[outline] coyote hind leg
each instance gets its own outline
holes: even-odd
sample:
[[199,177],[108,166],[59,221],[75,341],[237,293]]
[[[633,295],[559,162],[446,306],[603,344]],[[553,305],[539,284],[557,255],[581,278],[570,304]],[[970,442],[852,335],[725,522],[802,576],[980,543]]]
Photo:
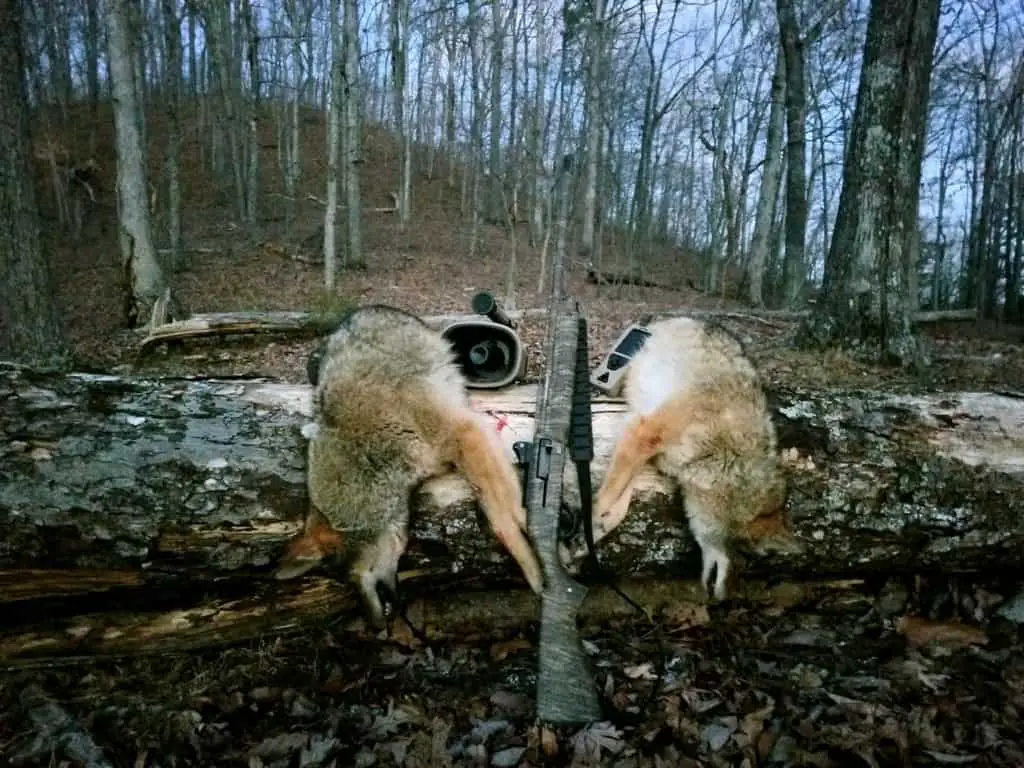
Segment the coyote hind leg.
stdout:
[[539,594],[543,588],[543,578],[541,566],[525,533],[526,515],[521,503],[521,489],[512,465],[503,454],[499,440],[474,417],[469,417],[456,426],[457,457],[456,462],[458,468],[470,482],[477,494],[484,513],[487,517],[496,536],[518,563],[531,588]]
[[594,532],[595,540],[608,534],[624,520],[628,513],[632,495],[639,473],[648,462],[667,450],[687,460],[692,460],[703,450],[701,444],[706,435],[707,414],[692,397],[682,396],[665,403],[649,414],[633,416],[628,422],[616,445],[604,480],[597,496],[594,518]]
[[394,610],[398,592],[397,575],[399,562],[408,542],[408,535],[404,525],[395,525],[384,530],[377,539],[363,550],[352,567],[352,579],[358,586],[368,610],[372,623],[378,627],[383,627],[387,616]]
[[633,491],[636,484],[636,475],[640,473],[638,469],[623,492],[611,503],[603,507],[600,495],[594,509],[592,527],[593,541],[595,545],[621,524],[627,516],[632,499]]
[[617,527],[627,515],[636,478],[643,466],[661,450],[663,441],[659,424],[653,417],[637,416],[629,421],[615,448],[604,480],[598,492],[594,512],[594,534],[595,542]]

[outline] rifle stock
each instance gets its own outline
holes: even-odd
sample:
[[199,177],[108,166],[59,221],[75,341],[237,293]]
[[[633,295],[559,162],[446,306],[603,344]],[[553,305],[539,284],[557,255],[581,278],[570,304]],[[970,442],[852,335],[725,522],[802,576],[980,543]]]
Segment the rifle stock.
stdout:
[[563,474],[569,450],[568,442],[579,330],[579,312],[574,302],[563,298],[554,298],[549,319],[547,369],[540,385],[535,435],[525,480],[525,491],[529,530],[537,548],[545,575],[545,588],[541,596],[541,625],[537,690],[537,709],[540,720],[553,723],[579,724],[600,720],[601,711],[589,664],[578,634],[577,613],[588,591],[566,572],[559,556],[558,529],[563,487]]

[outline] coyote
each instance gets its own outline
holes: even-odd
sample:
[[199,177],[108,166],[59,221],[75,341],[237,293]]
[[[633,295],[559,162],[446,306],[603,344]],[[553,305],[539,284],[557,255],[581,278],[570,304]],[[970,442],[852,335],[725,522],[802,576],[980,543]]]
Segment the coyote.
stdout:
[[[803,549],[793,534],[785,507],[787,490],[776,452],[776,435],[758,374],[737,339],[719,327],[686,317],[655,322],[649,326],[650,336],[626,369],[624,393],[630,415],[614,450],[606,476],[596,499],[593,528],[595,542],[607,535],[626,518],[637,474],[650,459],[659,472],[677,481],[681,487],[690,528],[702,552],[702,584],[709,597],[724,599],[728,591],[731,546],[740,545],[761,554],[771,550],[795,554]],[[713,589],[710,582],[713,568],[716,572]]]
[[315,386],[313,408],[315,427],[308,448],[308,486],[311,506],[302,533],[290,543],[274,575],[279,579],[296,578],[330,555],[344,563],[363,596],[372,622],[379,627],[397,599],[397,567],[408,541],[411,496],[425,480],[457,470],[469,480],[496,535],[519,564],[531,588],[539,593],[543,587],[542,569],[525,533],[527,525],[518,478],[491,423],[471,409],[464,379],[448,343],[413,314],[387,306],[373,305],[354,310],[312,355],[306,371]]

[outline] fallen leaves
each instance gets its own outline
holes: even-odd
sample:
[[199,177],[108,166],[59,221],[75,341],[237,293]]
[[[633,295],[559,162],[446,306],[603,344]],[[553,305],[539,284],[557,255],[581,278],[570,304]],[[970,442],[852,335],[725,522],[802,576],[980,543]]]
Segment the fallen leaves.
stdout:
[[663,613],[663,621],[666,627],[666,631],[671,634],[686,632],[694,628],[707,625],[710,621],[710,615],[706,603],[681,601],[666,606]]
[[605,765],[606,755],[616,755],[626,746],[622,738],[623,733],[609,722],[599,722],[587,726],[578,731],[571,740],[572,759],[570,765],[576,767]]
[[513,639],[499,642],[492,645],[490,651],[491,659],[496,662],[503,660],[511,654],[521,650],[531,649],[532,645],[526,638],[519,637]]
[[[958,594],[971,600],[950,601],[968,621],[982,608],[987,630],[954,621],[904,616],[893,622],[893,610],[937,599],[916,585],[912,594],[893,580],[869,595],[865,582],[834,583],[768,604],[708,607],[681,600],[661,612],[662,632],[652,632],[649,618],[638,614],[583,631],[607,719],[584,728],[550,727],[535,721],[536,635],[509,637],[485,630],[440,642],[408,644],[405,636],[336,628],[192,659],[148,659],[93,665],[88,672],[46,672],[47,691],[117,764],[198,766],[241,763],[251,768],[520,766],[560,765],[629,768],[640,766],[885,766],[902,764],[1024,766],[1018,714],[1024,710],[1024,656],[1019,643],[991,630],[995,621],[1016,629],[1014,622],[998,616],[996,594],[966,585]],[[7,692],[24,686],[24,678],[0,684],[0,748],[24,754],[32,730]],[[945,655],[919,651],[937,645]]]
[[939,621],[918,617],[904,615],[895,620],[894,625],[898,632],[905,636],[909,645],[914,648],[929,645],[944,646],[948,648],[957,648],[975,645],[984,645],[988,643],[988,637],[982,629],[953,621]]

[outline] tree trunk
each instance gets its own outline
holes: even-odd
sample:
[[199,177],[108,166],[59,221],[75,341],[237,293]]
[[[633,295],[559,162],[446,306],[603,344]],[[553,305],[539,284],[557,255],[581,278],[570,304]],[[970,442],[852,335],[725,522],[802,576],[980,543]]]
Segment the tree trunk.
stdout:
[[457,6],[452,3],[452,17],[445,38],[447,58],[444,104],[444,120],[445,144],[448,156],[448,186],[455,186],[455,172],[457,157],[456,132],[456,89],[455,74],[457,67],[458,33],[457,14]]
[[24,74],[22,3],[17,0],[0,0],[0,104],[4,105],[0,115],[0,199],[0,357],[43,365],[63,363],[67,355],[50,267],[40,241],[36,193],[29,155],[31,140]]
[[[189,80],[190,92],[193,99],[198,99],[200,91],[206,91],[199,65],[196,46],[196,21],[197,11],[193,5],[185,3],[185,12],[188,17],[189,63]],[[94,0],[97,4],[100,0]]]
[[490,99],[488,162],[487,216],[492,221],[504,224],[504,177],[501,147],[502,108],[501,99],[501,90],[504,61],[504,47],[506,23],[503,19],[502,0],[491,0],[492,43],[491,48]]
[[519,203],[523,173],[521,161],[521,144],[519,120],[519,74],[518,43],[521,31],[526,24],[520,24],[520,13],[519,0],[511,0],[507,25],[511,27],[509,121],[508,137],[509,154],[505,165],[512,177],[509,181],[511,200],[506,202],[503,192],[502,205],[510,209],[509,214],[513,230],[520,219],[519,212]]
[[783,304],[789,308],[796,308],[802,304],[806,279],[805,244],[808,200],[806,186],[805,113],[806,97],[804,75],[804,46],[791,0],[777,0],[781,45],[784,55],[786,79],[785,99],[786,107],[786,151],[788,156],[786,186],[786,250],[783,266]]
[[[310,413],[310,387],[249,380],[144,380],[82,374],[60,377],[2,365],[0,395],[9,406],[0,414],[0,435],[7,454],[0,467],[0,595],[5,617],[38,618],[40,610],[75,614],[134,600],[141,611],[161,602],[167,609],[192,605],[201,593],[263,604],[250,633],[274,625],[278,592],[269,572],[306,510],[305,441],[300,432]],[[937,393],[925,395],[774,389],[769,393],[781,451],[796,450],[800,459],[787,463],[792,492],[790,506],[798,535],[815,545],[798,557],[751,559],[747,573],[753,578],[852,578],[933,571],[1004,569],[1010,574],[1024,566],[1024,399],[988,393]],[[478,517],[470,486],[459,476],[449,475],[428,482],[416,497],[411,546],[402,568],[418,572],[412,593],[434,591],[457,579],[487,587],[525,586],[514,564]],[[600,545],[601,563],[622,578],[660,579],[699,572],[700,555],[685,525],[676,493],[669,483],[649,469],[643,473],[629,517]],[[472,394],[478,410],[493,414],[511,462],[513,441],[533,438],[536,385]],[[599,484],[626,416],[623,402],[598,396],[593,401],[594,483]],[[574,466],[564,472],[565,504],[575,514],[580,506]],[[80,639],[79,651],[118,640],[99,630]],[[574,552],[583,544],[578,529],[567,543]],[[305,596],[323,612],[323,592]],[[358,612],[357,601],[337,606]],[[95,626],[80,619],[68,626]]]
[[[295,74],[289,102],[285,109],[288,115],[288,128],[282,131],[284,191],[289,203],[285,206],[285,228],[289,236],[295,236],[299,208],[298,185],[301,174],[300,108],[306,79],[305,64],[302,42],[309,31],[308,16],[300,13],[298,0],[285,0],[284,11],[288,19],[292,39],[291,46],[292,69]],[[334,50],[336,38],[333,25],[329,32],[332,43],[331,66],[333,71],[337,54]],[[335,24],[338,2],[330,6],[331,24]],[[337,101],[332,99],[333,106],[328,106],[328,122],[333,118],[332,109],[336,109]],[[331,183],[328,179],[328,192]]]
[[129,21],[132,5],[131,0],[109,0],[105,14],[109,49],[108,64],[112,86],[117,147],[117,195],[122,263],[125,276],[131,281],[130,302],[126,302],[127,323],[131,328],[149,323],[153,303],[162,295],[165,285],[163,270],[158,261],[152,238],[146,165],[140,126],[144,120],[139,110],[133,62],[136,58],[129,31]]
[[168,136],[167,143],[166,169],[168,230],[170,255],[168,261],[170,272],[180,268],[182,255],[181,187],[182,139],[181,133],[180,108],[182,85],[182,45],[177,4],[175,0],[161,0],[164,21],[166,60],[166,69],[164,78]]
[[480,21],[479,0],[467,0],[468,41],[470,62],[471,123],[469,149],[466,160],[469,166],[470,216],[470,233],[468,250],[470,259],[475,258],[478,241],[480,213],[480,181],[482,170],[483,128],[484,113],[483,88],[481,73],[482,66],[480,50]]
[[[1007,254],[1007,258],[1012,260],[1013,267],[1012,278],[1006,288],[1008,306],[1010,303],[1010,296],[1013,296],[1014,315],[1008,312],[1008,321],[1013,322],[1021,322],[1024,318],[1024,294],[1022,294],[1022,277],[1024,277],[1024,174],[1019,174],[1012,181],[1016,188],[1016,208],[1014,212],[1015,222],[1015,239],[1013,245],[1012,252]],[[1018,141],[1017,152],[1023,151]]]
[[[411,184],[411,165],[409,135],[410,130],[404,110],[405,100],[408,24],[408,0],[390,0],[390,37],[392,77],[392,97],[395,125],[401,148],[401,169],[400,192],[398,202],[398,215],[400,228],[404,231],[408,224]],[[422,71],[419,76],[422,81]]]
[[923,361],[909,305],[908,260],[913,256],[933,48],[938,30],[939,0],[920,0],[907,4],[893,0],[872,0],[850,146],[844,165],[844,177],[835,229],[825,266],[824,311],[803,327],[803,342],[815,345],[837,344],[860,350],[880,361],[914,365]]
[[540,246],[545,237],[544,214],[545,202],[548,198],[548,191],[545,183],[544,148],[545,150],[543,113],[544,99],[548,79],[546,19],[544,17],[544,5],[538,2],[535,6],[536,49],[535,64],[536,76],[533,95],[530,125],[530,141],[532,162],[531,187],[531,211],[530,246],[535,248]]
[[[201,7],[203,16],[209,63],[214,73],[223,112],[222,118],[213,121],[215,135],[225,142],[231,159],[237,211],[239,221],[245,222],[247,218],[245,166],[242,151],[242,130],[240,126],[242,107],[242,96],[240,79],[236,75],[236,70],[241,64],[240,58],[232,54],[231,39],[232,35],[228,6],[220,0],[203,0]],[[223,159],[216,164],[221,167],[214,169],[218,176],[222,174]]]
[[593,263],[593,268],[600,271],[599,265],[595,263],[594,256],[599,146],[601,139],[602,111],[602,64],[604,56],[603,32],[604,26],[604,0],[596,0],[593,7],[587,46],[588,61],[585,96],[586,102],[586,165],[583,198],[582,228],[579,250],[579,258],[585,265]]
[[[812,242],[815,255],[810,260],[812,264],[817,263],[818,253],[824,254],[828,249],[830,234],[829,230],[832,220],[830,203],[831,192],[827,146],[829,131],[826,125],[824,110],[822,103],[822,95],[809,72],[807,85],[815,115],[816,131],[816,147],[812,145],[812,156],[816,156],[816,164],[820,177],[821,205],[817,228],[820,233],[820,247],[816,238]],[[813,189],[813,180],[809,185],[809,189]],[[810,204],[810,191],[808,197],[808,207]]]
[[346,170],[347,244],[346,264],[352,267],[365,267],[365,261],[362,248],[361,219],[360,169],[362,160],[361,147],[361,113],[360,60],[358,25],[358,0],[344,0],[344,27],[343,31],[345,56],[344,85],[344,101],[346,112]]
[[84,35],[84,50],[86,62],[86,79],[90,109],[89,150],[90,157],[95,156],[96,152],[96,132],[98,125],[98,110],[100,98],[99,69],[99,58],[101,46],[99,12],[99,0],[86,0],[86,23]]
[[337,250],[336,224],[337,220],[338,182],[341,114],[343,109],[344,53],[339,14],[339,3],[333,1],[330,9],[331,61],[331,87],[328,120],[327,154],[328,158],[327,173],[326,207],[324,217],[324,237],[323,250],[325,270],[325,290],[328,295],[333,295],[336,284]]
[[753,306],[764,306],[764,282],[771,236],[772,215],[775,209],[782,168],[782,137],[784,114],[782,109],[785,97],[785,56],[780,45],[775,58],[775,70],[771,80],[771,107],[768,116],[768,133],[765,139],[765,161],[761,176],[761,187],[758,197],[758,207],[754,222],[754,235],[751,242],[751,256],[746,266],[746,278],[749,288],[748,295]]
[[258,206],[260,147],[259,115],[261,92],[261,74],[259,62],[259,48],[260,38],[251,0],[243,0],[241,11],[245,35],[246,57],[251,91],[249,98],[245,99],[247,115],[246,187],[245,192],[245,221],[251,232],[256,225]]
[[1017,192],[1019,183],[1017,160],[1020,150],[1020,141],[1021,135],[1019,117],[1014,127],[1009,149],[1009,158],[1005,184],[1007,188],[1004,209],[1004,227],[1003,231],[1004,243],[1004,300],[1002,317],[1004,322],[1011,322],[1016,315],[1016,290],[1014,264],[1014,243],[1018,236],[1016,225]]

